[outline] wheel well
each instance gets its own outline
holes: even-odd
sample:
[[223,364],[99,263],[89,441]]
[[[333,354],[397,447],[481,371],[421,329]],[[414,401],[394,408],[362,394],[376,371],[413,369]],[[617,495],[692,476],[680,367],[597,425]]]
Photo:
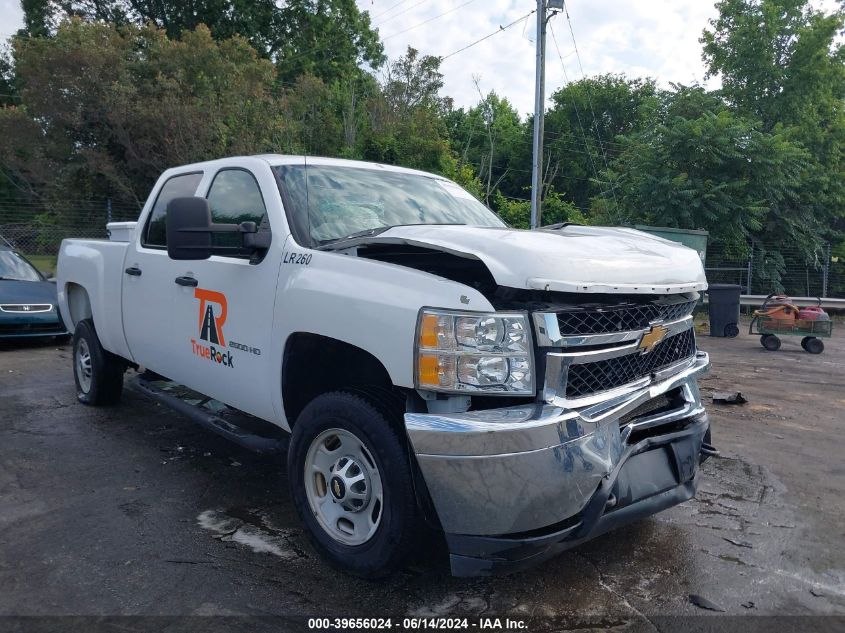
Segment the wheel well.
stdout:
[[66,287],[66,293],[69,312],[69,318],[75,327],[82,319],[92,318],[92,310],[89,296],[85,288],[80,285],[73,283],[68,283]]
[[295,333],[290,336],[286,344],[282,369],[282,389],[283,405],[288,424],[292,427],[303,408],[314,398],[323,393],[342,389],[379,395],[386,393],[398,397],[387,371],[380,361],[370,353],[358,347],[336,339],[309,333]]

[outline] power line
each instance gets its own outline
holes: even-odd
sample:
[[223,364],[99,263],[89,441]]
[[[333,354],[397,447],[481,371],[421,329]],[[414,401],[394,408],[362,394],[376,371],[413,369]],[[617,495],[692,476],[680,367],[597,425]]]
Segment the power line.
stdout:
[[[593,106],[589,85],[586,81],[586,76],[578,49],[571,20],[564,0],[563,5],[566,18],[573,44],[573,46],[582,76],[585,80],[585,89],[587,94],[589,107],[593,118],[596,137],[600,139],[600,134],[597,120]],[[607,158],[602,148],[600,148],[602,157],[606,170],[609,171],[609,167]],[[615,192],[615,187],[611,182],[611,191],[617,208],[619,207]],[[563,65],[563,60],[561,56],[561,62]],[[557,53],[560,55],[559,48]]]
[[392,11],[394,9],[408,1],[409,0],[401,0],[387,9],[371,17],[373,20]]
[[442,13],[417,24],[383,38],[383,42],[392,38],[410,31],[436,20],[462,8],[476,1],[477,0],[467,0],[466,2]]
[[378,24],[373,26],[378,27],[400,16],[405,14],[428,1],[429,0],[420,0],[420,1],[405,9],[389,17]]
[[[576,115],[576,119],[584,141],[584,145],[589,157],[589,161],[591,165],[597,181],[599,181],[598,173],[593,159],[592,154],[589,150],[589,146],[586,135],[577,106],[577,105],[573,99],[573,107]],[[550,30],[561,65],[566,82],[569,83],[569,79],[565,67],[553,26],[550,24]]]
[[441,62],[476,45],[497,34],[504,31],[525,20],[537,11],[533,9],[531,12],[504,26],[499,26],[499,29],[463,47],[444,56],[440,57]]

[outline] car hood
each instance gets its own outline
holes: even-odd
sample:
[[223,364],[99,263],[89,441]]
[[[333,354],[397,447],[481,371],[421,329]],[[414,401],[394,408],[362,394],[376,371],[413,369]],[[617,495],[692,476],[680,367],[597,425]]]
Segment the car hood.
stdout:
[[55,283],[44,281],[30,281],[4,280],[0,279],[0,304],[34,304],[38,303],[43,304],[49,303],[55,305],[57,304],[57,289]]
[[599,293],[665,294],[707,289],[707,284],[701,260],[696,250],[634,229],[570,225],[558,230],[522,230],[465,226],[417,225],[392,228],[376,236],[349,241],[349,247],[360,244],[395,243],[434,248],[460,256],[481,259],[499,285],[515,288],[566,292]]

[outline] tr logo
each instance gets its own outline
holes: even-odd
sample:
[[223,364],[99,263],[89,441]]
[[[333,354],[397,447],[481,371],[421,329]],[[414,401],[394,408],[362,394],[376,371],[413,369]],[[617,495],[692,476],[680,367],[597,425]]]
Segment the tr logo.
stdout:
[[[195,288],[194,297],[200,301],[199,310],[199,325],[200,333],[199,338],[208,342],[225,346],[226,345],[223,333],[223,329],[227,316],[227,301],[224,293],[199,288]],[[220,310],[219,315],[215,315],[212,303],[218,305]]]

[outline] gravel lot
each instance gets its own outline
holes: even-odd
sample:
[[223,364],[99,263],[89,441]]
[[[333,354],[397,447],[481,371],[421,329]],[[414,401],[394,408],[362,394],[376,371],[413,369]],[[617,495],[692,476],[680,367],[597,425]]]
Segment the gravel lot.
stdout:
[[729,615],[845,614],[845,446],[842,411],[845,406],[845,339],[841,328],[822,356],[806,355],[792,338],[777,353],[765,352],[756,338],[744,334],[734,340],[700,337],[700,345],[711,353],[714,368],[701,384],[708,404],[712,390],[740,389],[750,402],[740,406],[709,404],[714,442],[723,454],[705,465],[702,489],[695,500],[601,538],[525,573],[489,579],[451,579],[442,550],[433,545],[424,562],[382,582],[363,582],[334,571],[317,559],[300,529],[278,460],[249,454],[131,391],[117,408],[87,408],[76,402],[70,365],[71,349],[51,342],[0,346],[0,615],[310,615],[343,616],[479,614],[536,618],[538,622],[597,623],[604,628],[651,626],[655,617],[715,614],[691,603],[690,594],[701,596]]

